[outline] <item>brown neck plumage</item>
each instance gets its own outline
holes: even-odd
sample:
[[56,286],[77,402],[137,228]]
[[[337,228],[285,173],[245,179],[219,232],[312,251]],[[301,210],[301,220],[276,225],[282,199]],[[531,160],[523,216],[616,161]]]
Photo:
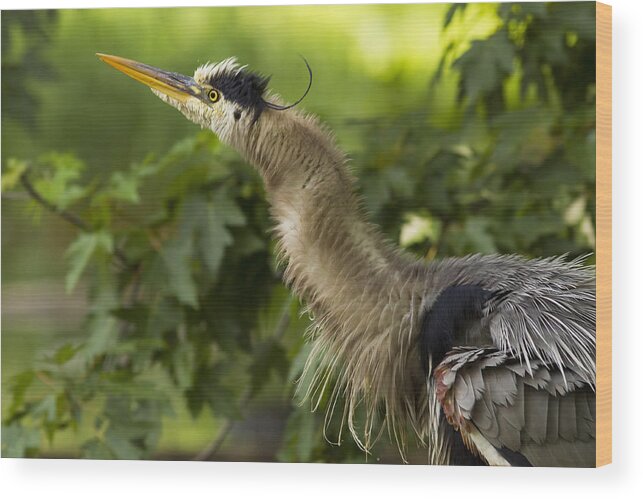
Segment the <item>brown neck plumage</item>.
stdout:
[[[315,328],[311,334],[313,346],[304,377],[312,381],[304,388],[315,406],[328,388],[330,392],[330,412],[344,400],[344,417],[355,439],[367,450],[373,443],[372,429],[377,424],[378,404],[386,406],[386,422],[400,444],[405,430],[396,421],[416,421],[414,430],[422,435],[423,421],[428,415],[424,384],[419,373],[413,334],[416,330],[423,290],[416,263],[400,254],[385,241],[377,229],[367,223],[354,188],[354,179],[347,168],[344,154],[337,149],[331,136],[314,121],[295,112],[266,111],[249,136],[239,140],[237,147],[262,175],[277,224],[275,230],[281,257],[286,263],[285,280],[294,292],[305,301],[315,320]],[[353,423],[358,406],[366,412],[366,426],[358,431]]]

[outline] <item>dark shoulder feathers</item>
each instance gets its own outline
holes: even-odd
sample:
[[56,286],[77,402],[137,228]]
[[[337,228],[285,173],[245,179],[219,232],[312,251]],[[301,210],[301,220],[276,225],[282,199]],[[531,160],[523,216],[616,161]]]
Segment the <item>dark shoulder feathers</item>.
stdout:
[[445,288],[439,295],[430,308],[423,314],[420,332],[420,353],[424,370],[428,372],[428,360],[431,355],[433,362],[433,367],[437,365],[448,351],[458,343],[458,337],[471,321],[482,318],[484,304],[492,297],[493,293],[477,285],[456,285]]

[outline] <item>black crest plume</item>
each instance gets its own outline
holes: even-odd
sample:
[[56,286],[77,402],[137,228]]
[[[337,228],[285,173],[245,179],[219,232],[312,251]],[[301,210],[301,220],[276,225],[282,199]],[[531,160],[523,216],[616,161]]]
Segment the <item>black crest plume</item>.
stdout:
[[237,71],[220,73],[211,77],[209,81],[210,85],[219,90],[225,95],[226,99],[236,103],[243,108],[254,111],[254,122],[258,119],[263,111],[267,108],[275,110],[287,110],[299,104],[307,95],[312,85],[312,81],[313,77],[312,70],[306,59],[302,57],[309,73],[309,82],[306,90],[302,96],[292,104],[285,106],[281,106],[264,100],[263,96],[266,90],[271,77],[248,71],[244,69]]
[[312,70],[307,60],[302,56],[302,58],[307,68],[309,75],[309,80],[307,88],[302,96],[298,100],[291,104],[286,106],[282,106],[278,105],[265,101],[264,102],[266,107],[276,110],[286,110],[291,108],[299,104],[306,97],[309,92],[312,85],[313,77]]

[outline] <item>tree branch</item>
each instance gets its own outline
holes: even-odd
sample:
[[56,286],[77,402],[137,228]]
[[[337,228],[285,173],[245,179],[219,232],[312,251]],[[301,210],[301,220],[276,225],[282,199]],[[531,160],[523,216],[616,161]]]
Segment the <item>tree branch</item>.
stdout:
[[29,195],[42,206],[51,212],[58,215],[70,223],[83,231],[88,231],[92,228],[76,215],[58,207],[43,197],[35,188],[28,179],[28,173],[26,170],[20,177],[21,183]]
[[[28,194],[33,199],[46,209],[51,212],[57,215],[84,232],[90,232],[92,227],[75,214],[58,207],[43,197],[31,183],[28,177],[28,169],[20,177],[20,181]],[[120,263],[126,267],[133,267],[133,265],[121,249],[115,247],[114,255]]]

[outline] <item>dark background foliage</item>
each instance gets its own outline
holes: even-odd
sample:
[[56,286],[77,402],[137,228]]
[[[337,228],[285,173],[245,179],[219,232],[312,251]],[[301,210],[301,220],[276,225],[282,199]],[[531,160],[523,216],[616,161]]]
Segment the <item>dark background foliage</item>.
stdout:
[[[254,171],[208,132],[200,132],[172,110],[94,59],[93,51],[113,52],[188,74],[199,63],[236,54],[255,69],[275,74],[272,85],[287,97],[296,96],[306,81],[295,52],[304,52],[315,70],[315,88],[302,106],[326,120],[349,153],[371,216],[393,240],[425,259],[472,253],[515,252],[534,257],[568,253],[571,257],[593,252],[595,219],[595,20],[593,3],[520,4],[63,11],[3,12],[2,97],[3,178],[2,456],[72,456],[94,458],[176,458],[345,462],[400,462],[395,450],[385,440],[367,457],[346,437],[340,446],[328,444],[322,434],[323,408],[315,412],[293,392],[308,350],[303,335],[309,323],[299,302],[281,285],[262,185]],[[421,463],[422,450],[410,456]]]

